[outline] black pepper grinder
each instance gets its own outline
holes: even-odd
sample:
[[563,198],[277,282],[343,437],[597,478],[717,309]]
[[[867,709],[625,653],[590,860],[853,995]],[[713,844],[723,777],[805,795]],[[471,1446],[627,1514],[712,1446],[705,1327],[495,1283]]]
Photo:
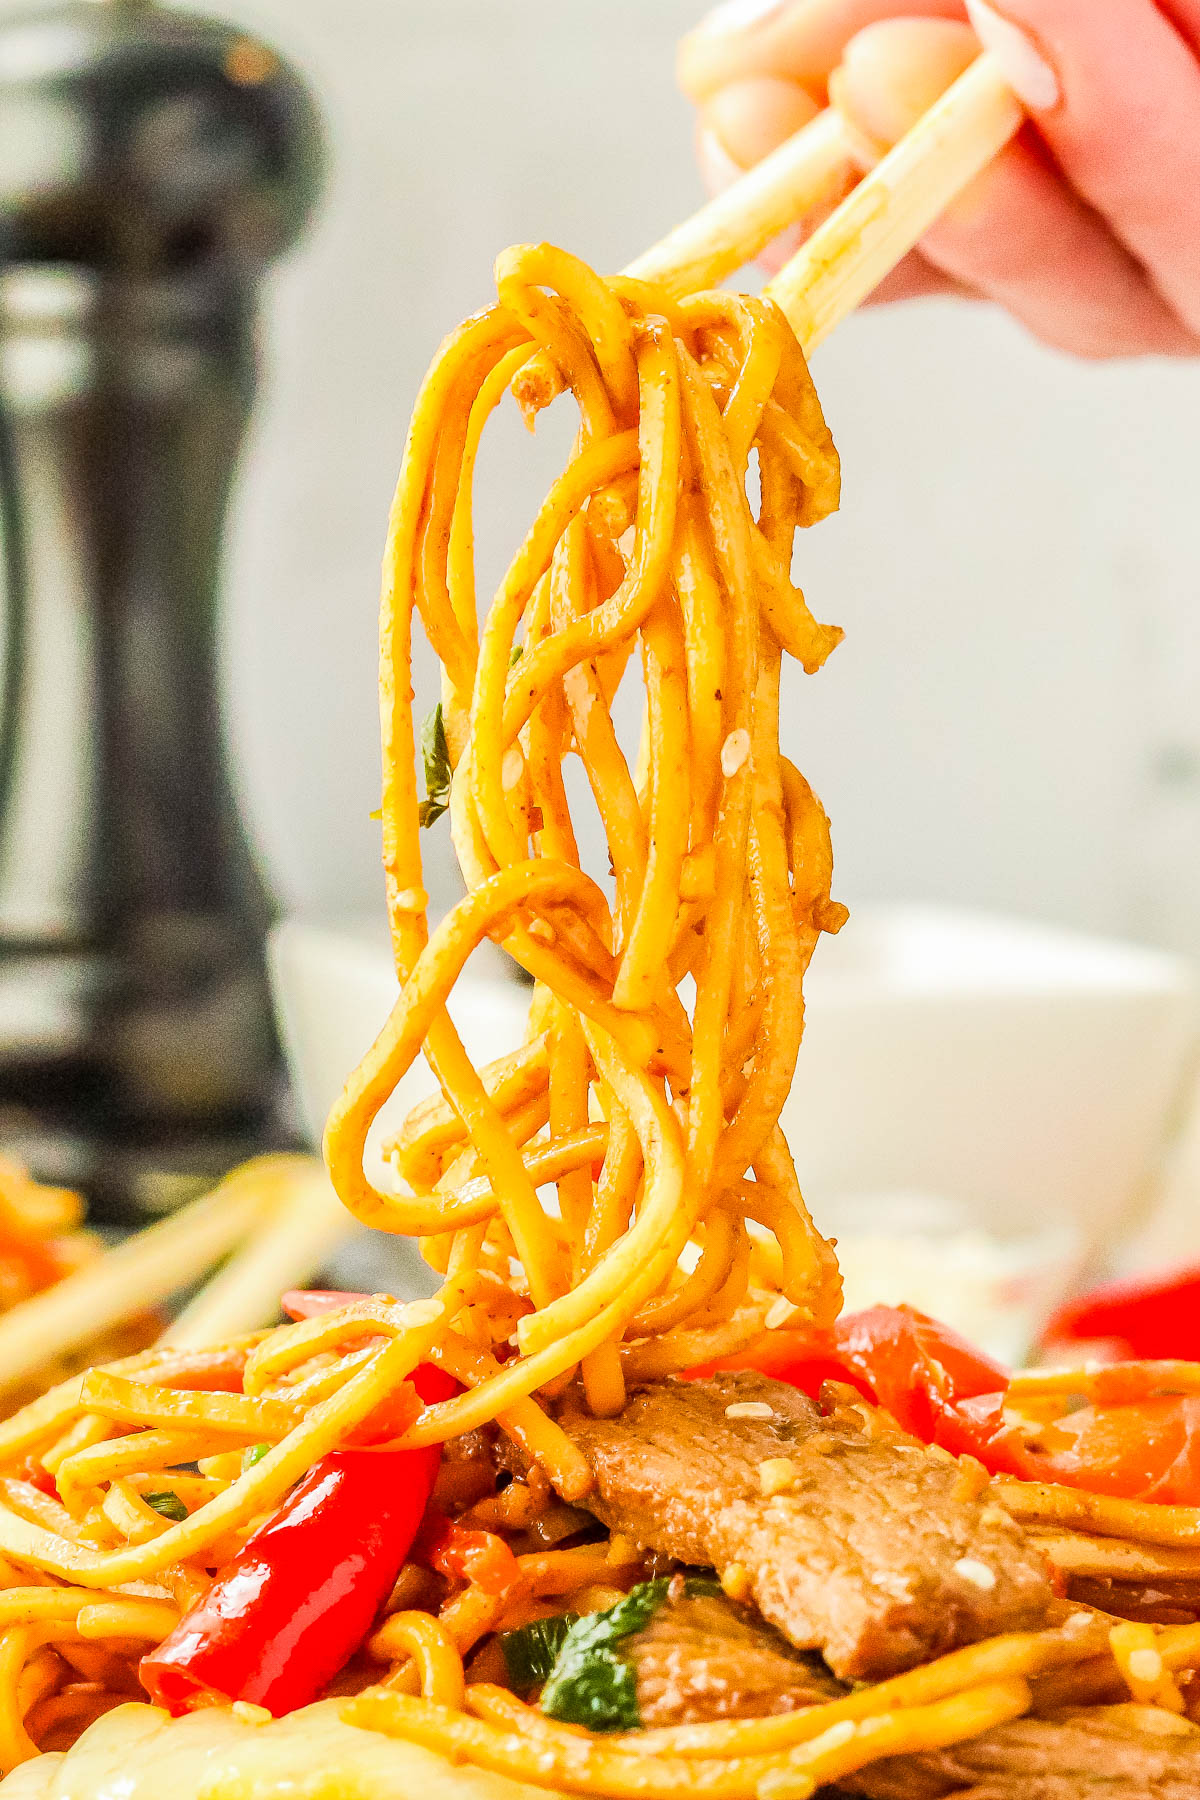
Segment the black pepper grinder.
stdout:
[[305,85],[271,49],[232,25],[129,0],[74,0],[0,19],[0,511],[3,636],[0,684],[0,1148],[25,1157],[41,1176],[84,1188],[99,1216],[134,1218],[165,1210],[243,1156],[277,1139],[281,1082],[262,952],[272,905],[238,814],[223,736],[217,674],[217,594],[223,515],[254,392],[256,291],[267,264],[298,236],[318,193],[322,162],[320,123]]

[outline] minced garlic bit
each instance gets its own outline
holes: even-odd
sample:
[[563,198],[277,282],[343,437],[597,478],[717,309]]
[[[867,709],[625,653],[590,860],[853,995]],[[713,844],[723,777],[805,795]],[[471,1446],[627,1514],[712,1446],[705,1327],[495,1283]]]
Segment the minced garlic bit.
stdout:
[[722,772],[726,778],[732,778],[744,765],[750,753],[751,743],[749,731],[743,727],[730,732],[723,743],[720,757]]
[[800,1309],[786,1296],[781,1295],[772,1303],[765,1316],[764,1323],[766,1330],[775,1330],[790,1324],[798,1314]]
[[758,1471],[761,1491],[764,1497],[771,1497],[789,1491],[794,1484],[797,1472],[796,1465],[792,1458],[782,1457],[767,1459],[759,1464]]
[[[1012,1515],[1002,1506],[990,1502],[982,1508],[980,1515],[980,1523],[986,1526],[1002,1528],[1013,1524]],[[1072,1616],[1081,1617],[1090,1622],[1090,1614]]]
[[744,1565],[735,1562],[728,1565],[720,1576],[721,1587],[727,1596],[736,1602],[745,1602],[751,1595],[751,1582],[749,1572]]
[[1158,1650],[1150,1647],[1134,1649],[1128,1656],[1127,1663],[1129,1674],[1140,1683],[1156,1683],[1161,1678],[1163,1671],[1162,1657]]
[[984,1591],[993,1590],[997,1584],[997,1573],[986,1564],[974,1558],[966,1557],[960,1559],[953,1565],[955,1573],[972,1585]]
[[730,1403],[725,1409],[725,1416],[730,1419],[774,1420],[775,1414],[770,1404],[758,1401]]

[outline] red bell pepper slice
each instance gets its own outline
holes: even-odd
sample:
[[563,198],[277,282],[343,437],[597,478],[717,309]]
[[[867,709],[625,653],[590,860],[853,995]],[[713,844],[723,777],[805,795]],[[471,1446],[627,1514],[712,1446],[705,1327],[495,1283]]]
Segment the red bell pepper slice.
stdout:
[[[441,1452],[434,1446],[412,1450],[353,1448],[330,1453],[315,1464],[271,1518],[216,1577],[210,1589],[158,1648],[142,1659],[139,1673],[152,1699],[176,1716],[209,1704],[249,1700],[280,1716],[312,1701],[361,1644],[388,1595],[418,1533],[437,1475]],[[428,1405],[461,1391],[450,1376],[424,1364],[411,1377],[412,1389]]]
[[828,1333],[773,1332],[741,1354],[708,1368],[753,1368],[796,1385],[816,1398],[825,1379],[846,1381],[890,1412],[911,1435],[958,1455],[973,1454],[993,1473],[1080,1487],[1099,1493],[1185,1505],[1200,1505],[1200,1396],[1156,1391],[1158,1377],[1152,1364],[1117,1365],[1105,1372],[1090,1404],[1041,1426],[1035,1446],[1006,1415],[1010,1374],[950,1330],[909,1307],[878,1307],[842,1318]]
[[468,1528],[448,1519],[435,1509],[429,1509],[413,1552],[413,1559],[450,1578],[468,1581],[489,1594],[507,1593],[524,1586],[524,1579],[513,1552],[503,1538],[492,1532]]
[[954,1332],[909,1307],[877,1307],[843,1317],[828,1332],[774,1331],[739,1355],[692,1372],[692,1376],[720,1369],[752,1368],[798,1387],[816,1399],[824,1382],[834,1380],[855,1388],[863,1397],[886,1408],[906,1431],[928,1443],[938,1443],[956,1455],[967,1451],[982,1458],[990,1444],[996,1452],[1006,1431],[1002,1415],[1009,1376],[1005,1369],[977,1351]]
[[1110,1283],[1096,1289],[1060,1309],[1048,1323],[1042,1345],[1057,1358],[1070,1355],[1074,1346],[1086,1345],[1089,1358],[1095,1358],[1098,1346],[1104,1346],[1103,1361],[1130,1358],[1200,1360],[1200,1267],[1192,1266],[1166,1277]]

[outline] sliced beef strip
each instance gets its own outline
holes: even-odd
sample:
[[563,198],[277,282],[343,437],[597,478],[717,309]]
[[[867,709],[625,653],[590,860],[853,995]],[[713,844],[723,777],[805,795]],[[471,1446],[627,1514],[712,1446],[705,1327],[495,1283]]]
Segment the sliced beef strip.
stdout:
[[[829,1418],[796,1389],[748,1371],[695,1382],[669,1381],[638,1389],[616,1419],[593,1418],[568,1401],[560,1422],[593,1464],[597,1486],[586,1503],[610,1528],[681,1561],[725,1570],[740,1564],[757,1607],[798,1649],[819,1649],[838,1677],[878,1678],[909,1668],[959,1646],[1003,1631],[1041,1626],[1053,1596],[1046,1561],[1002,1510],[985,1501],[955,1498],[960,1470],[900,1436],[869,1432],[851,1409]],[[764,1498],[759,1465],[786,1457],[795,1467],[790,1491]]]
[[1196,1800],[1200,1793],[1200,1736],[1164,1736],[1120,1728],[1111,1722],[1081,1717],[1060,1721],[1021,1719],[951,1748],[919,1756],[890,1759],[869,1766],[840,1784],[842,1791],[878,1800],[937,1800],[952,1794],[955,1800]]
[[668,1599],[641,1633],[628,1640],[623,1652],[636,1670],[638,1703],[643,1726],[661,1726],[724,1718],[758,1717],[787,1712],[837,1697],[844,1690],[815,1658],[806,1658],[749,1610],[719,1595],[668,1592]]

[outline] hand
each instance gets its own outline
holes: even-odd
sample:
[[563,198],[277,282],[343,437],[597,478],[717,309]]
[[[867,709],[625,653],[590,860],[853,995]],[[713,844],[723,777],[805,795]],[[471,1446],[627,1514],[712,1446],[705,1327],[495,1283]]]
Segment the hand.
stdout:
[[[949,291],[998,302],[1045,342],[1087,357],[1200,354],[1200,0],[940,0],[728,0],[682,42],[680,81],[699,109],[701,163],[711,186],[723,187],[826,105],[829,76],[841,64],[839,101],[871,137],[890,144],[984,44],[999,60],[1032,121],[933,228],[875,298]],[[774,247],[773,267],[794,247],[794,241]]]

